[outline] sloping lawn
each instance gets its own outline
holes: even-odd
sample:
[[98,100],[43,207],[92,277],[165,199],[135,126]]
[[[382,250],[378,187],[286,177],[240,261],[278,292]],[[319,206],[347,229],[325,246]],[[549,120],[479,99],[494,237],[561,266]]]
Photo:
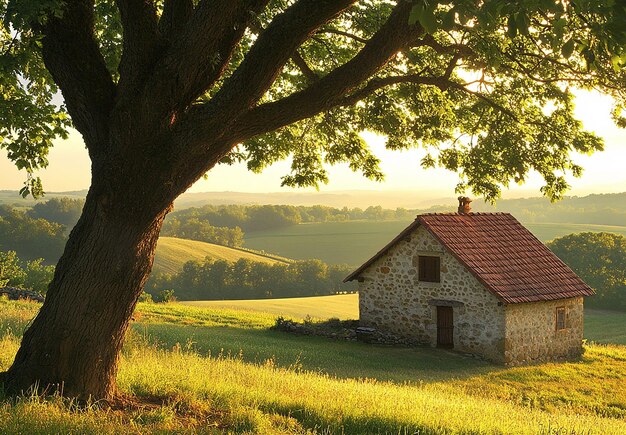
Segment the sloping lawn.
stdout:
[[[93,405],[81,407],[58,398],[46,399],[30,396],[13,401],[0,398],[0,433],[223,433],[416,433],[425,434],[469,433],[622,434],[626,429],[626,347],[590,345],[579,362],[540,365],[509,369],[437,349],[403,349],[295,335],[270,330],[274,315],[225,309],[209,309],[170,304],[140,304],[132,331],[127,338],[118,381],[122,391],[151,401],[152,405],[111,411]],[[38,308],[37,303],[0,301],[0,371],[8,367],[19,345],[19,336]],[[154,405],[154,398],[161,398],[163,405]]]

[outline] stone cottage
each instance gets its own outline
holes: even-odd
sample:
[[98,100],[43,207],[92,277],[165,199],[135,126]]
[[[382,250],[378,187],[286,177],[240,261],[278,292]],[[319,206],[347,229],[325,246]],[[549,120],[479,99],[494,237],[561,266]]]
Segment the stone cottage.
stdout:
[[375,255],[344,280],[359,282],[360,325],[377,328],[427,345],[449,348],[482,356],[493,361],[511,365],[574,358],[581,354],[583,334],[583,298],[595,292],[509,213],[471,213],[468,198],[461,197],[458,213],[418,215],[417,219]]

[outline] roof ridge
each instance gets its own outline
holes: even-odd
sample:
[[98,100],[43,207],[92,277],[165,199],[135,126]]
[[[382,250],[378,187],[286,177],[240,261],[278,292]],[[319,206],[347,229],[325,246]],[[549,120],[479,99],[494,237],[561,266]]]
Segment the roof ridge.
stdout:
[[468,213],[448,212],[435,212],[431,213],[426,213],[418,214],[417,217],[418,218],[422,216],[470,216],[475,215],[479,216],[490,215],[507,215],[512,216],[511,212],[472,212]]
[[399,242],[406,238],[421,225],[455,258],[490,291],[506,303],[519,303],[561,299],[593,295],[593,290],[585,283],[560,259],[510,213],[500,212],[488,212],[484,213],[431,213],[418,215],[414,221],[370,259],[345,279],[347,281],[357,278],[362,272]]

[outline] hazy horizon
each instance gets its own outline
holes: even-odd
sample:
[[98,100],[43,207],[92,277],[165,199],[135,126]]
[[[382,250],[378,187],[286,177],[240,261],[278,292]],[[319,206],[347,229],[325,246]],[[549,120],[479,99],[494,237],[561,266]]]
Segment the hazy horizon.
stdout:
[[[201,179],[189,189],[188,193],[209,192],[284,193],[296,195],[303,193],[319,195],[352,191],[385,192],[420,196],[420,200],[432,200],[438,198],[455,198],[454,191],[458,178],[456,174],[439,168],[424,170],[419,163],[426,150],[419,148],[403,151],[392,151],[385,149],[382,138],[370,133],[363,133],[364,138],[381,161],[381,168],[385,175],[385,181],[377,183],[349,170],[346,164],[329,167],[330,182],[317,190],[313,188],[297,189],[280,186],[280,177],[289,173],[289,160],[278,162],[259,174],[250,173],[243,163],[231,166],[219,165],[209,172],[207,180]],[[582,196],[593,193],[616,193],[626,190],[626,172],[623,167],[626,157],[626,130],[617,128],[610,118],[611,99],[598,93],[578,91],[576,101],[576,114],[587,129],[603,137],[605,141],[605,151],[590,155],[574,154],[574,160],[585,169],[582,178],[566,177],[571,188],[566,194],[572,196]],[[75,191],[88,189],[90,181],[90,162],[79,133],[73,129],[68,140],[57,140],[50,152],[48,168],[39,172],[47,192]],[[19,190],[26,177],[6,157],[6,150],[0,151],[0,190]],[[531,174],[525,184],[520,186],[513,184],[502,192],[502,199],[541,196],[540,188],[543,184],[538,174]]]
[[[186,192],[175,201],[175,209],[203,206],[207,204],[216,205],[262,205],[266,204],[304,206],[322,205],[337,208],[360,208],[364,209],[370,206],[381,206],[386,209],[404,208],[409,209],[426,209],[436,206],[448,206],[453,207],[457,205],[456,195],[433,196],[424,192],[404,190],[392,191],[381,191],[357,189],[352,190],[321,192],[252,192],[230,191],[198,192]],[[15,206],[29,206],[35,202],[32,198],[22,199],[15,190],[0,190],[0,202],[11,204]],[[66,197],[75,198],[84,197],[87,189],[70,191],[50,192],[39,201],[45,201],[54,197]],[[502,209],[503,202],[528,199],[544,198],[547,204],[549,199],[543,197],[537,192],[528,192],[531,194],[504,198],[497,201],[495,209]],[[474,198],[473,206],[477,209],[493,208],[478,198]],[[591,192],[583,195],[566,195],[564,199],[585,197],[592,194],[607,194],[607,192]],[[626,194],[626,188],[621,192],[611,192],[615,194]]]

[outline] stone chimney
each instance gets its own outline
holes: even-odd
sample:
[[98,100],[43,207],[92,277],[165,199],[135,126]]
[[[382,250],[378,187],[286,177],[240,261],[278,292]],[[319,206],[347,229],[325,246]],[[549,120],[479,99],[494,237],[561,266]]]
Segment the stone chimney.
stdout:
[[470,202],[471,204],[472,200],[468,197],[461,196],[459,197],[458,198],[459,202],[458,211],[459,214],[467,214],[471,212]]

